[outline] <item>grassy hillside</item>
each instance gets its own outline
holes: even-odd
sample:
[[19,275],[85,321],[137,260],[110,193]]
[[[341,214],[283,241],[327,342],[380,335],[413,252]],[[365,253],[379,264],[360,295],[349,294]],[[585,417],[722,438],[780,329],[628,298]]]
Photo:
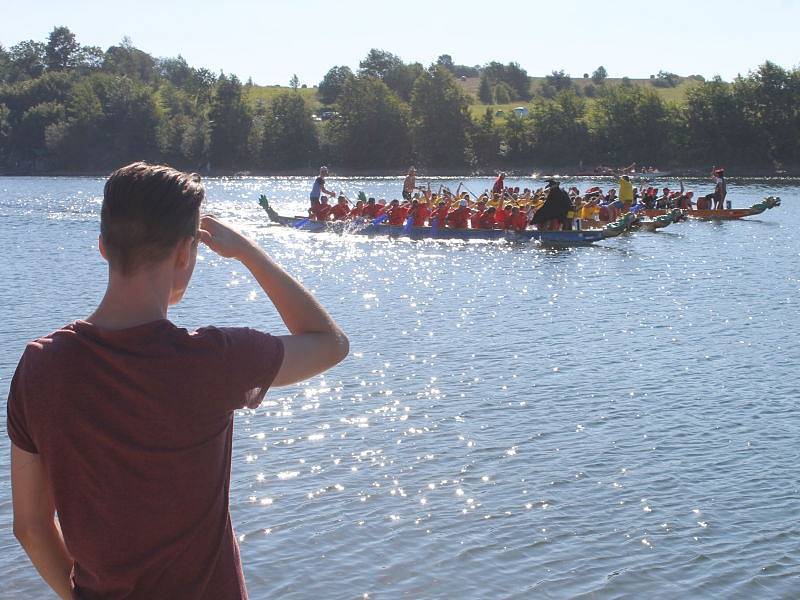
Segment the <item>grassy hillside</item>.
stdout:
[[[278,85],[272,86],[254,86],[245,86],[245,96],[253,108],[257,103],[260,100],[266,103],[279,94],[291,91],[291,87]],[[315,112],[322,106],[317,97],[317,87],[311,88],[299,88],[298,91],[306,100]]]
[[[653,89],[665,101],[681,103],[685,100],[687,90],[698,82],[694,79],[686,78],[681,78],[680,82],[676,87],[670,88],[655,87],[649,79],[630,79],[631,84]],[[478,90],[480,79],[476,77],[458,81],[463,89],[474,98],[474,102],[470,107],[470,111],[473,118],[478,118],[484,114],[487,106],[478,100]],[[593,83],[591,79],[573,78],[573,83],[582,95],[586,87],[591,84],[596,88],[601,86]],[[494,110],[501,110],[507,112],[518,106],[528,106],[531,104],[519,101],[506,104],[491,105]],[[535,98],[539,94],[541,86],[545,81],[545,77],[531,77],[531,91]],[[622,78],[608,78],[602,85],[617,85],[622,83]],[[586,100],[592,102],[591,97]]]
[[[689,78],[681,78],[680,82],[676,87],[668,88],[654,87],[650,79],[631,79],[631,84],[651,88],[666,101],[681,103],[685,100],[687,90],[698,82]],[[274,85],[276,86],[259,86],[245,87],[245,94],[253,107],[260,100],[268,102],[275,96],[281,93],[290,91],[290,87]],[[479,101],[477,95],[480,80],[476,77],[459,80],[460,86],[475,100],[469,109],[474,119],[481,117],[485,112],[487,106]],[[309,103],[313,111],[317,112],[322,106],[317,97],[317,87],[311,88],[299,88],[299,92]],[[502,110],[507,113],[517,106],[526,106],[530,103],[520,102],[513,102],[508,104],[492,105],[493,110]],[[545,77],[531,77],[531,90],[535,98],[539,93],[541,86],[545,81]],[[582,93],[589,84],[599,87],[589,79],[573,78],[573,84]],[[613,85],[623,83],[621,78],[608,78],[603,85]],[[591,98],[586,99],[591,102]]]

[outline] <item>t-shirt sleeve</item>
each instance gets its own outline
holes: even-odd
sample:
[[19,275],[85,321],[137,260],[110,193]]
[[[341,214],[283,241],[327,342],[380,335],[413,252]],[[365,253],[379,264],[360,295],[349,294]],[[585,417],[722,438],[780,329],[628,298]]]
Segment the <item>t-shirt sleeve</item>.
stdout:
[[249,328],[220,328],[225,343],[222,356],[225,381],[233,393],[233,405],[227,408],[236,409],[244,407],[255,408],[260,404],[282,365],[284,353],[283,342],[277,337]]
[[12,379],[7,404],[7,429],[9,437],[14,445],[23,450],[30,453],[38,453],[29,425],[28,413],[30,409],[29,405],[30,401],[25,392],[27,372],[27,362],[24,354]]

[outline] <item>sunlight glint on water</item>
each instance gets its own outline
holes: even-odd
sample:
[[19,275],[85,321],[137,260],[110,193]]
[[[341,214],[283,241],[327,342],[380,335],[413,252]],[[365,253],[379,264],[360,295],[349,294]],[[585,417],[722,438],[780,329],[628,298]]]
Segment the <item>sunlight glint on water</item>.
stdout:
[[[800,593],[798,414],[798,293],[800,286],[800,186],[789,181],[730,182],[733,204],[746,206],[771,193],[783,197],[783,206],[744,223],[681,223],[656,234],[627,235],[586,248],[551,250],[533,244],[412,242],[307,234],[270,227],[255,198],[264,192],[282,214],[304,211],[310,178],[208,180],[208,210],[237,224],[316,293],[351,337],[351,356],[339,367],[304,384],[272,391],[259,409],[237,413],[230,505],[252,598],[370,598],[691,597],[793,597]],[[4,395],[25,341],[88,313],[103,291],[105,270],[96,250],[102,179],[5,178],[0,180],[0,213],[3,217],[0,368],[0,388]],[[202,250],[193,285],[171,319],[184,326],[247,324],[280,333],[284,331],[275,312],[245,268]],[[42,597],[43,586],[9,534],[0,541],[5,597]],[[399,193],[399,178],[332,179],[332,187],[391,199]],[[7,484],[0,492],[0,525],[10,532],[10,495]],[[473,192],[486,188],[490,180],[468,180]],[[0,453],[4,473],[8,464],[7,445]],[[690,182],[698,192],[708,189],[707,182]],[[583,180],[578,187],[611,184]],[[454,189],[460,179],[441,180]]]

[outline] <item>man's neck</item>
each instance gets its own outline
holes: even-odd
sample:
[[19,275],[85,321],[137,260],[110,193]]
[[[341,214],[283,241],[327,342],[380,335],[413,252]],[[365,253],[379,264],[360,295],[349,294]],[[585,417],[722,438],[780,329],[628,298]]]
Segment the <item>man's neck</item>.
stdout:
[[163,270],[155,269],[149,270],[143,269],[128,277],[112,271],[109,274],[109,282],[105,295],[96,310],[87,318],[88,322],[106,329],[124,329],[166,318],[171,290],[171,275]]

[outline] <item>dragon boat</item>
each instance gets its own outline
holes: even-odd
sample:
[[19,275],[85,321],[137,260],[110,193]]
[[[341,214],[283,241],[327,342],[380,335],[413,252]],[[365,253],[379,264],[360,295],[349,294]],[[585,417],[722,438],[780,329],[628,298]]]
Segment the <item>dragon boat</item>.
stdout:
[[273,209],[266,197],[262,195],[259,199],[259,203],[266,212],[272,223],[300,231],[316,233],[333,233],[341,235],[385,236],[395,238],[451,240],[505,240],[511,242],[526,242],[532,240],[537,240],[547,244],[571,246],[588,245],[601,240],[618,236],[632,227],[636,219],[633,214],[626,214],[617,221],[610,223],[599,229],[552,231],[527,229],[522,231],[515,231],[495,229],[465,229],[430,226],[398,226],[382,223],[380,219],[357,219],[345,221],[320,221],[301,216],[282,216]]
[[[780,206],[782,200],[778,197],[770,196],[755,204],[748,208],[724,209],[715,209],[693,210],[685,211],[687,217],[702,220],[735,220],[750,216],[758,215],[770,209]],[[648,217],[657,217],[665,215],[669,213],[671,209],[645,209],[638,212]]]
[[644,216],[640,216],[643,211],[636,212],[636,217],[632,224],[632,229],[652,232],[678,222],[686,219],[687,211],[676,208],[675,209],[667,210],[663,214],[650,217]]

